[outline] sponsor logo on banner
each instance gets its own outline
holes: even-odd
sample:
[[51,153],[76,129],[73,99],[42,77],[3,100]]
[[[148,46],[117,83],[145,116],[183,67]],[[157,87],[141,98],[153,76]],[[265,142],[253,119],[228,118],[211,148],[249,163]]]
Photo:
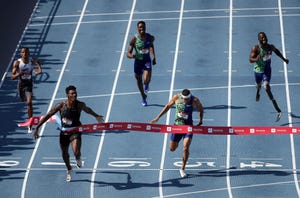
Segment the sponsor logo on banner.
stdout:
[[123,128],[123,125],[121,124],[116,124],[115,123],[114,128]]
[[114,124],[110,124],[109,127],[110,128],[114,128]]
[[213,129],[212,128],[208,128],[208,133],[212,133],[213,131]]
[[214,131],[212,132],[219,133],[223,133],[225,131],[221,128],[217,128],[212,130]]
[[140,125],[134,124],[136,125],[132,125],[132,129],[133,128],[141,129],[143,127]]
[[229,133],[234,133],[234,130],[231,128],[229,128]]
[[93,127],[93,130],[97,130],[97,125],[93,125],[92,129]]
[[168,132],[172,131],[172,127],[167,127],[167,131],[170,131]]
[[146,130],[149,130],[147,131],[151,130],[151,126],[149,125],[147,125],[146,128]]
[[276,129],[272,128],[271,129],[271,133],[276,133]]
[[83,128],[81,127],[79,127],[78,131],[81,132],[83,131]]
[[292,133],[297,133],[297,129],[293,128],[292,131]]
[[193,130],[193,128],[192,127],[188,127],[188,131],[190,134]]
[[131,129],[132,127],[131,123],[130,125],[129,123],[127,126],[127,129]]
[[255,133],[255,129],[251,128],[250,131],[250,133]]

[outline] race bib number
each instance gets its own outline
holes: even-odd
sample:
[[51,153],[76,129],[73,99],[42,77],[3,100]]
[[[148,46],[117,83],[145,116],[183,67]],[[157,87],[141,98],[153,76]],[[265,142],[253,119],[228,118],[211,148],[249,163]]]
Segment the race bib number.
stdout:
[[188,119],[188,114],[187,114],[183,112],[180,112],[176,115],[180,118],[186,120]]
[[267,54],[263,57],[263,61],[267,61],[271,59],[271,54]]
[[68,126],[72,125],[72,120],[71,120],[67,118],[62,118],[62,122],[63,124]]
[[141,51],[140,49],[140,54],[148,54],[149,53],[149,49],[142,49]]

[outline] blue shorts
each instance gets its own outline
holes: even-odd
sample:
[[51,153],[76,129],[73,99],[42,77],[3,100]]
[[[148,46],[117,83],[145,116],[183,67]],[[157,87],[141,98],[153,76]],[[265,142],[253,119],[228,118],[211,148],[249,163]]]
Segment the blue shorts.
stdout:
[[271,78],[271,67],[266,67],[263,73],[258,73],[254,72],[254,75],[256,84],[260,84],[262,82],[266,82],[264,81],[270,82]]
[[181,139],[188,138],[192,138],[193,136],[193,134],[188,133],[186,134],[171,134],[171,135],[170,139],[175,142],[180,142]]
[[148,70],[151,71],[152,69],[152,65],[150,57],[149,59],[143,60],[139,60],[135,59],[134,64],[134,73],[139,75],[142,74],[143,74],[144,70]]
[[192,138],[193,136],[193,134],[191,133],[187,133],[185,134],[171,134],[171,135],[170,139],[175,142],[179,142],[182,140],[180,139],[188,138]]

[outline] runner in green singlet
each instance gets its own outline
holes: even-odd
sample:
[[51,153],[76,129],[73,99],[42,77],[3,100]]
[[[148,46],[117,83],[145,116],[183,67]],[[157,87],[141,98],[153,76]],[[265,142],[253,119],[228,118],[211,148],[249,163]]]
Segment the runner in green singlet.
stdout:
[[273,45],[272,44],[268,44],[268,40],[266,35],[264,32],[260,32],[259,34],[258,32],[258,39],[259,43],[258,44],[253,46],[251,50],[250,57],[249,59],[250,63],[254,63],[254,73],[256,84],[257,91],[256,94],[256,101],[259,101],[260,97],[260,92],[262,83],[274,107],[278,113],[276,118],[276,122],[280,121],[281,115],[281,110],[278,105],[272,94],[270,85],[271,75],[271,56],[273,51],[278,57],[280,57],[287,65],[289,62],[289,60],[283,57],[282,53]]

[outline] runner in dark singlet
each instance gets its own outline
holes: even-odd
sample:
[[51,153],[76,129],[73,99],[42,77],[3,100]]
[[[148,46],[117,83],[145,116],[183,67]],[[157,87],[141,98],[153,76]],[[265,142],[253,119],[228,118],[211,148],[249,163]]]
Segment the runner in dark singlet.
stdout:
[[40,121],[35,129],[33,134],[34,138],[38,138],[38,131],[41,125],[46,122],[49,118],[58,112],[60,119],[58,119],[58,124],[60,127],[60,145],[63,159],[67,168],[66,181],[71,181],[71,172],[72,168],[70,164],[69,153],[68,151],[70,143],[76,160],[77,167],[79,168],[82,166],[81,155],[81,133],[79,132],[70,134],[65,131],[81,125],[80,118],[81,110],[95,117],[98,122],[103,122],[103,116],[97,114],[89,107],[83,102],[77,100],[77,92],[75,87],[71,85],[66,88],[67,101],[61,102],[56,104],[54,108],[49,111]]

